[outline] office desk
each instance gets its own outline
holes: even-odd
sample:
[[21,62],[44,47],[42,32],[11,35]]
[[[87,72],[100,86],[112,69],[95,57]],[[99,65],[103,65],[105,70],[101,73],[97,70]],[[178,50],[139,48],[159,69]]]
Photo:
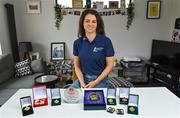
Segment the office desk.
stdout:
[[[177,97],[166,88],[164,87],[148,87],[146,88],[131,88],[130,93],[139,95],[139,115],[135,115],[127,114],[127,106],[125,105],[121,105],[120,106],[118,96],[119,98],[119,89],[117,89],[117,105],[111,107],[118,108],[123,108],[126,114],[122,115],[118,115],[115,113],[111,114],[105,111],[106,110],[90,111],[84,111],[83,106],[83,99],[81,99],[79,103],[75,104],[69,104],[62,102],[63,103],[59,106],[51,106],[50,103],[50,97],[49,100],[49,104],[48,106],[38,107],[34,108],[34,114],[27,116],[23,117],[26,118],[70,118],[68,117],[77,118],[120,118],[118,117],[127,118],[180,118],[180,99]],[[21,89],[11,97],[0,109],[0,118],[18,118],[22,117],[21,109],[19,101],[19,98],[24,96],[28,96],[28,95],[32,96],[32,90],[30,89]],[[63,88],[62,90],[61,88],[61,96],[63,96],[64,92]],[[104,90],[105,97],[106,95],[106,89],[102,89]],[[49,89],[48,91],[48,95],[50,95]],[[83,89],[82,91],[82,96],[83,94]]]

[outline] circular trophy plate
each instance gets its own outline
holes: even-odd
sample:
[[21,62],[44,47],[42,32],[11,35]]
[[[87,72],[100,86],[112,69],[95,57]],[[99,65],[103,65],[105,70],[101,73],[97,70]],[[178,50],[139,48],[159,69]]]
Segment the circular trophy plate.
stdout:
[[79,94],[78,90],[72,87],[70,87],[64,91],[64,101],[67,103],[78,103],[79,101]]

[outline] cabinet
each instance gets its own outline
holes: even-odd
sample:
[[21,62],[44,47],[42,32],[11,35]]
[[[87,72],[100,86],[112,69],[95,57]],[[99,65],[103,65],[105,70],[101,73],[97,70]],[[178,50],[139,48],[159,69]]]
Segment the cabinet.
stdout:
[[175,68],[171,68],[173,67],[163,65],[159,65],[155,63],[148,63],[147,66],[148,67],[147,72],[147,76],[150,80],[150,78],[153,80],[157,80],[162,83],[171,90],[175,93],[177,93],[178,85],[179,84],[180,70],[179,70]]

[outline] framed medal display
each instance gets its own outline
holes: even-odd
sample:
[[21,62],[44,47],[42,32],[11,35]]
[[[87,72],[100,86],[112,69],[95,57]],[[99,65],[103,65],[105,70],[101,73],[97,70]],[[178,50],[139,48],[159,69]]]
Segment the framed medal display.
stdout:
[[48,105],[48,101],[47,92],[46,86],[42,85],[44,86],[34,86],[32,87],[33,95],[33,106],[36,107]]
[[138,105],[139,99],[139,95],[133,94],[129,94],[129,97],[128,108],[127,112],[130,114],[134,114],[138,115]]
[[22,111],[22,115],[24,116],[29,115],[34,113],[32,105],[31,98],[30,96],[25,96],[27,97],[21,97],[20,99],[20,103]]
[[114,88],[111,88],[107,89],[107,105],[116,105],[116,89]]
[[51,90],[50,88],[51,96],[51,104],[52,106],[61,105],[61,98],[60,89],[58,88],[52,88]]
[[85,90],[84,93],[84,110],[106,110],[106,105],[105,101],[104,94],[103,90]]
[[130,88],[126,87],[122,87],[120,88],[119,89],[119,96],[120,94],[119,98],[120,104],[126,104],[127,106],[128,102],[128,99],[130,91]]

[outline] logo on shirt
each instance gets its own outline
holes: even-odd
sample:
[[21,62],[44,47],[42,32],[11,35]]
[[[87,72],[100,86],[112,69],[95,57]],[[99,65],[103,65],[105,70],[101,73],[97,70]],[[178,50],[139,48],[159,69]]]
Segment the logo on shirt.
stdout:
[[99,52],[103,50],[105,48],[101,47],[94,47],[93,52]]

